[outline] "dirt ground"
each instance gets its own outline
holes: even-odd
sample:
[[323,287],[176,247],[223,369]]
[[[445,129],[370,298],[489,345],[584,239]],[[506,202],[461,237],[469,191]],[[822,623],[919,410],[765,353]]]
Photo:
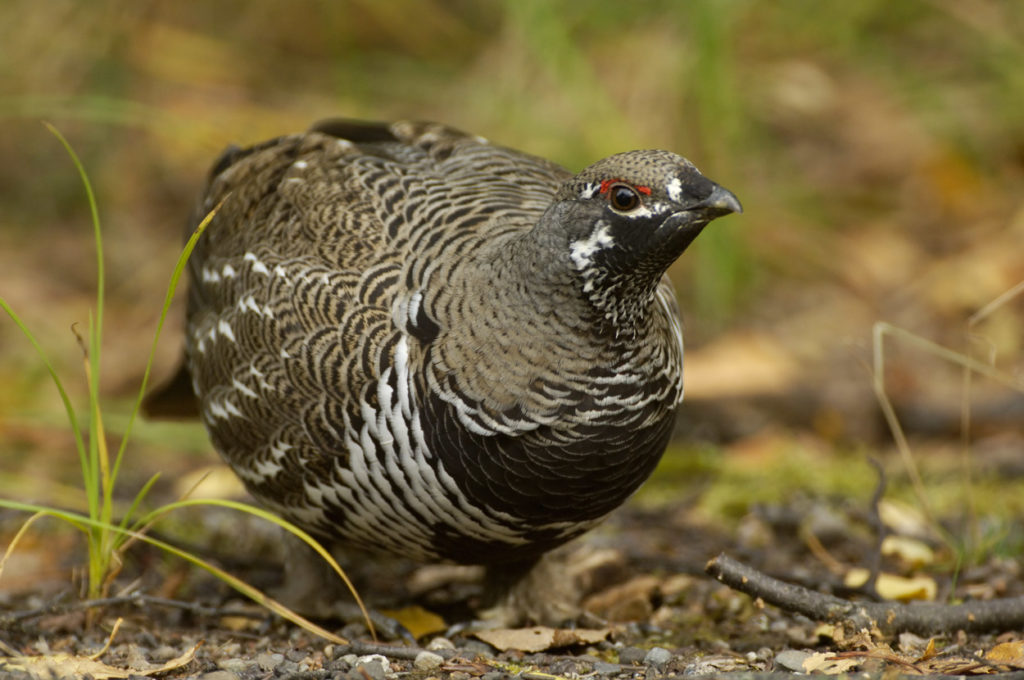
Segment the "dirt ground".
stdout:
[[[931,675],[1019,673],[1024,669],[1024,639],[1019,622],[986,634],[949,630],[932,634],[890,633],[816,621],[734,591],[704,574],[707,560],[722,552],[790,583],[853,600],[869,601],[848,579],[852,568],[869,565],[877,551],[874,509],[869,502],[797,494],[780,503],[756,504],[729,526],[700,518],[694,499],[665,499],[650,493],[613,515],[608,523],[575,544],[564,564],[575,575],[588,615],[561,628],[489,629],[473,619],[473,605],[480,602],[479,574],[471,568],[418,565],[364,555],[350,555],[344,565],[370,607],[401,623],[400,638],[375,641],[353,610],[349,621],[319,618],[318,622],[350,643],[330,642],[277,618],[200,570],[170,561],[153,548],[134,546],[107,602],[85,603],[71,591],[66,569],[81,560],[80,547],[56,530],[42,529],[13,555],[3,578],[21,587],[4,591],[0,616],[4,677],[113,677],[144,676],[220,680],[267,678],[485,678],[653,678],[689,675],[741,675],[796,672]],[[893,540],[881,562],[882,578],[906,577],[888,597],[929,598],[942,602],[1024,596],[1019,559],[994,555],[954,575],[945,563],[950,554],[918,513],[896,502],[883,501],[879,511]],[[172,532],[186,526],[201,542],[190,547],[259,587],[272,591],[281,582],[283,545],[279,530],[217,508],[181,518]],[[1019,542],[1020,527],[1008,531]]]

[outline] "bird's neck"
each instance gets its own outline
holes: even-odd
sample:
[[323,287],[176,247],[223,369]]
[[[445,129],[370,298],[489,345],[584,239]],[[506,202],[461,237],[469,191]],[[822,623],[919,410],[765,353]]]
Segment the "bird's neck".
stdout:
[[566,319],[577,331],[585,331],[598,337],[603,342],[631,342],[646,332],[655,303],[655,294],[663,271],[633,271],[620,274],[598,270],[587,275],[577,270],[564,243],[548,243],[536,230],[519,235],[502,248],[502,256],[495,269],[499,277],[509,279],[539,305],[539,311],[554,314]]

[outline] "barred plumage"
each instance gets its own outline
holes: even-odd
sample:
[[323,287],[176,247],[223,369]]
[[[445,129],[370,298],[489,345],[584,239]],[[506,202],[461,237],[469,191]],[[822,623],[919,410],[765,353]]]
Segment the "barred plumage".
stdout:
[[529,560],[594,526],[631,494],[653,470],[668,441],[682,389],[682,339],[673,292],[664,272],[710,219],[741,209],[733,195],[703,177],[686,159],[660,150],[613,155],[575,176],[556,165],[435,124],[401,122],[389,125],[331,121],[303,134],[279,138],[246,150],[229,149],[219,161],[191,224],[221,204],[189,263],[192,282],[188,308],[187,367],[213,444],[262,503],[319,534],[348,543],[414,557],[489,564]]

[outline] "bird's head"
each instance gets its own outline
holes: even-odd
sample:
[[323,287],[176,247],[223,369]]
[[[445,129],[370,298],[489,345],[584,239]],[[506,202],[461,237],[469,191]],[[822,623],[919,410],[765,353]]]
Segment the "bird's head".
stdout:
[[661,276],[711,220],[732,213],[743,212],[740,203],[733,194],[705,177],[686,159],[667,151],[643,150],[618,154],[599,161],[568,180],[560,187],[542,222],[557,221],[558,247],[567,248],[569,262],[585,298],[616,332],[634,327],[651,303]]

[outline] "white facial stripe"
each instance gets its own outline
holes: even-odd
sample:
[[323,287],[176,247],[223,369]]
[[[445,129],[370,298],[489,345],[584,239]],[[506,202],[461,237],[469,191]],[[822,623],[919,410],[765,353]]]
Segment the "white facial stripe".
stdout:
[[614,239],[610,232],[610,225],[602,221],[588,238],[572,242],[570,250],[570,256],[578,271],[582,271],[590,267],[593,261],[593,257],[596,251],[614,246]]
[[667,195],[671,201],[677,203],[680,201],[682,190],[682,185],[680,179],[676,177],[670,181],[666,187]]

